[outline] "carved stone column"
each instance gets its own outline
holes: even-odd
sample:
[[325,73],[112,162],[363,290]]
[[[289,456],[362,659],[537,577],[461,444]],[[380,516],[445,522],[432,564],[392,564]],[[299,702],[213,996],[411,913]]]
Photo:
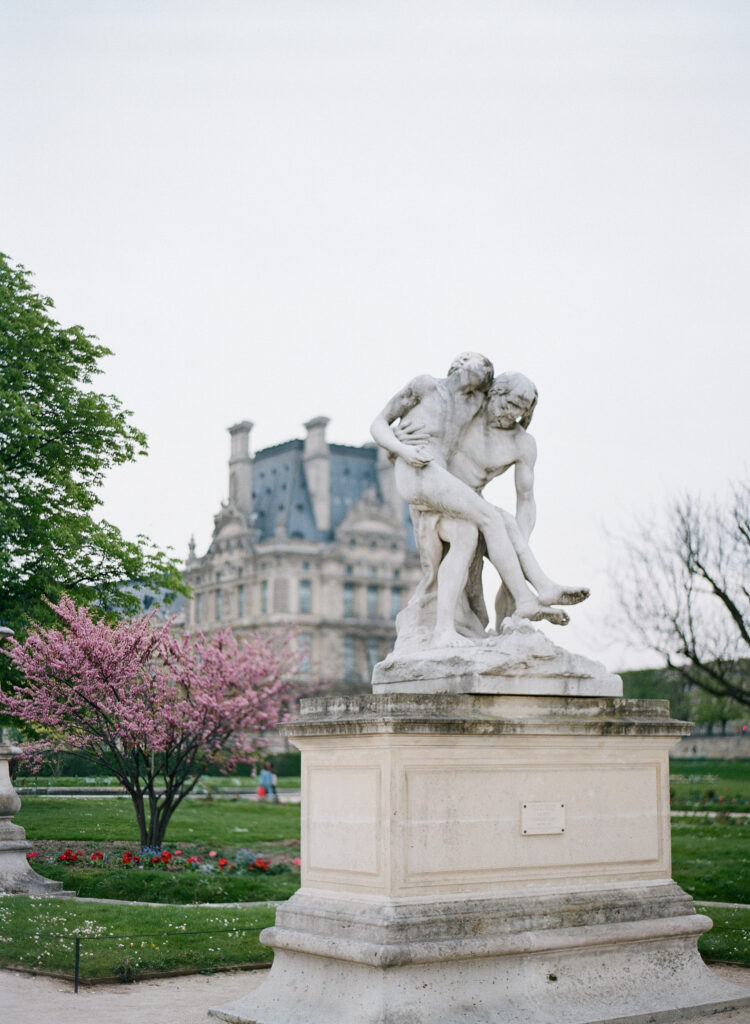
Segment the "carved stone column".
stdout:
[[64,891],[62,883],[44,878],[32,870],[27,859],[27,854],[32,848],[32,844],[26,840],[24,828],[13,823],[11,819],[21,809],[21,801],[13,786],[9,772],[10,761],[20,750],[3,743],[0,747],[0,892],[15,894],[72,896],[71,892]]

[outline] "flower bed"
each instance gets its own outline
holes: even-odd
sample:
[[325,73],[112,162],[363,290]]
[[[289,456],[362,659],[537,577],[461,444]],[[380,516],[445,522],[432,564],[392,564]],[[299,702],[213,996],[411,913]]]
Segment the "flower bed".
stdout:
[[[300,858],[278,860],[275,864],[270,858],[246,849],[239,849],[232,858],[221,856],[217,850],[210,850],[205,861],[196,854],[185,856],[180,848],[170,851],[166,849],[158,850],[145,847],[138,854],[128,849],[120,853],[106,854],[99,850],[95,850],[89,854],[67,847],[56,856],[48,857],[48,862],[97,866],[103,868],[120,866],[133,869],[161,869],[170,871],[197,870],[204,872],[221,871],[247,871],[275,875],[282,874],[300,866]],[[38,862],[40,855],[38,850],[27,852],[27,859],[31,862]]]
[[35,849],[26,855],[38,873],[63,882],[66,889],[73,889],[78,896],[164,903],[195,903],[248,902],[286,899],[299,887],[299,862],[296,847],[271,854],[242,848],[223,851],[212,849],[124,849],[115,845],[111,849],[65,847],[61,849],[47,842],[47,850]]

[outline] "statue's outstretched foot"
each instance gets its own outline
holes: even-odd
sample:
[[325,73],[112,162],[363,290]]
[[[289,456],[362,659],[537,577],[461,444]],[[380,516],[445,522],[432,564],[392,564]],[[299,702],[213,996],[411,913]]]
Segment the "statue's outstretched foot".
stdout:
[[590,595],[589,588],[570,586],[561,586],[555,589],[545,590],[539,593],[539,598],[541,603],[546,606],[555,605],[562,605],[566,606],[578,604],[587,599]]
[[529,601],[516,606],[516,615],[534,621],[546,620],[553,624],[560,625],[567,625],[569,622],[569,617],[566,612],[559,608],[550,607],[535,601]]
[[445,629],[447,630],[437,630],[433,633],[432,642],[432,646],[435,648],[472,646],[474,641],[469,638],[461,636],[454,630]]
[[553,624],[562,626],[568,624],[570,620],[566,612],[559,608],[542,605],[539,609],[539,612],[534,620],[546,620]]

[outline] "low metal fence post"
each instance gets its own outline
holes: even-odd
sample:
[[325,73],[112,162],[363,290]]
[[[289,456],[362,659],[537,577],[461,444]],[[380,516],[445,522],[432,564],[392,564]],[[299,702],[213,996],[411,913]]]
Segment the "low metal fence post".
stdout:
[[77,995],[79,988],[79,978],[80,956],[80,937],[76,935],[75,938],[75,948],[74,971],[74,991]]

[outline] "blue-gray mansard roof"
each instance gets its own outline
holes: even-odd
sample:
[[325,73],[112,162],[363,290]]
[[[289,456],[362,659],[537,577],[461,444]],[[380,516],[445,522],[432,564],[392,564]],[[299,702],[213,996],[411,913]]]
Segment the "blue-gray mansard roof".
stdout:
[[[330,443],[331,529],[323,532],[316,527],[310,494],[307,486],[303,459],[304,441],[295,439],[256,452],[253,464],[253,510],[258,541],[263,541],[273,537],[279,524],[283,525],[289,537],[313,541],[333,540],[334,531],[366,490],[373,489],[382,502],[377,472],[377,450],[374,446],[358,447]],[[407,509],[404,505],[408,547],[415,547]]]

